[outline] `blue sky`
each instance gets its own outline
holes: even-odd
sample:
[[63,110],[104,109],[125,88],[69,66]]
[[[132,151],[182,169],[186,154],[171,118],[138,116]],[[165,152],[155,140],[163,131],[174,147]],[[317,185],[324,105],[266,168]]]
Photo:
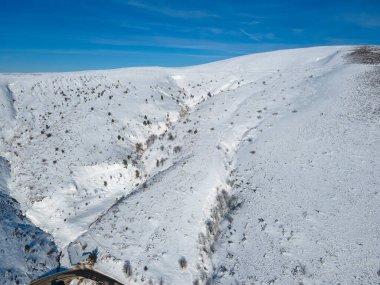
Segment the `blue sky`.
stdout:
[[184,1],[168,0],[157,1],[137,0],[0,0],[0,72],[25,72],[82,70],[154,65],[167,66],[182,66],[208,62],[256,52],[321,45],[341,45],[380,44],[380,0],[329,0],[310,1],[306,0],[269,0],[265,1],[189,0]]

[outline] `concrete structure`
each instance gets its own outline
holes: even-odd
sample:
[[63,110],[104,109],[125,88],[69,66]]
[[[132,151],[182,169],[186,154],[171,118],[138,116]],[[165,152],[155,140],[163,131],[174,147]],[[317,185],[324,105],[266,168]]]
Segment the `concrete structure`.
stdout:
[[100,285],[122,285],[124,284],[116,280],[111,277],[99,272],[95,270],[90,266],[86,265],[78,265],[66,271],[61,272],[51,275],[37,279],[31,282],[30,285],[68,285],[71,281],[76,280],[80,280],[87,279],[95,281]]

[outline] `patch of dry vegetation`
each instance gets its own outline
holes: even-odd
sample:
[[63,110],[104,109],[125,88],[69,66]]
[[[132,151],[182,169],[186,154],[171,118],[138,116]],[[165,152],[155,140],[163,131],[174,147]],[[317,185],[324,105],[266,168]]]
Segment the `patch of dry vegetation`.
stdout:
[[362,46],[355,48],[351,53],[347,55],[347,59],[350,63],[367,64],[380,64],[380,48],[376,46]]

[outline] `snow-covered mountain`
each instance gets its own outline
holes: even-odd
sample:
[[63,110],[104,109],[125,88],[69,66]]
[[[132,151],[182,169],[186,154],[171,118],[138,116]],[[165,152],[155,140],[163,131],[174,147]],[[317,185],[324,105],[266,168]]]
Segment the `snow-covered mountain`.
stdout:
[[380,71],[379,48],[337,47],[318,47],[255,54],[199,66],[180,68],[133,68],[105,71],[38,74],[0,74],[0,233],[0,284],[23,284],[60,266],[68,267],[86,259],[93,249],[99,252],[95,267],[126,284],[372,284],[380,281]]

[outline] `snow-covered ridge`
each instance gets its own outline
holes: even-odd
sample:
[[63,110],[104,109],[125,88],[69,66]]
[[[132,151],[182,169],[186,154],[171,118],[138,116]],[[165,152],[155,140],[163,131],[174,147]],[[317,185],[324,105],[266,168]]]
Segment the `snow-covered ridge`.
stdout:
[[[362,240],[362,252],[373,250],[379,227],[376,221],[378,198],[374,192],[380,181],[373,174],[380,168],[374,157],[379,156],[378,137],[377,97],[369,95],[380,90],[360,80],[364,73],[376,74],[372,66],[348,63],[346,57],[354,47],[319,47],[250,55],[204,65],[182,68],[137,68],[69,73],[0,75],[0,101],[1,105],[0,156],[7,160],[11,169],[7,184],[8,193],[19,202],[22,210],[33,223],[50,234],[62,251],[62,262],[66,267],[85,258],[83,254],[97,247],[99,251],[98,268],[132,284],[189,284],[245,282],[290,284],[294,282],[318,283],[341,282],[355,283],[349,266],[343,265],[350,258],[344,250],[336,249],[338,239],[361,257],[354,245],[356,241],[342,237],[351,218],[342,212],[359,191],[366,194],[355,212],[357,225],[368,220],[368,226],[350,235]],[[366,263],[353,265],[357,272],[363,272],[357,283],[375,280],[364,267],[376,275],[375,264],[379,257],[375,255]],[[360,108],[354,104],[356,99],[366,101],[366,110],[376,112],[365,120],[360,119]],[[362,183],[356,185],[353,157],[360,159]],[[123,273],[126,263],[132,267],[132,276]],[[325,252],[334,252],[342,262],[331,259]],[[309,237],[320,227],[325,228],[320,234]],[[342,145],[351,154],[350,159],[341,150]],[[329,216],[337,216],[342,228]],[[313,208],[323,202],[325,210]],[[314,211],[324,212],[324,216],[313,215]],[[315,190],[318,185],[324,185],[324,191]],[[346,189],[352,185],[357,190],[353,192]],[[364,231],[372,233],[365,237],[360,234]],[[311,195],[309,191],[317,191],[321,195]],[[298,214],[307,216],[298,221]],[[315,262],[320,256],[325,262]],[[327,263],[332,271],[327,275]],[[332,235],[330,231],[337,228],[337,233]],[[290,238],[282,241],[281,234]],[[363,209],[371,209],[369,216]],[[366,152],[361,148],[366,141]]]

